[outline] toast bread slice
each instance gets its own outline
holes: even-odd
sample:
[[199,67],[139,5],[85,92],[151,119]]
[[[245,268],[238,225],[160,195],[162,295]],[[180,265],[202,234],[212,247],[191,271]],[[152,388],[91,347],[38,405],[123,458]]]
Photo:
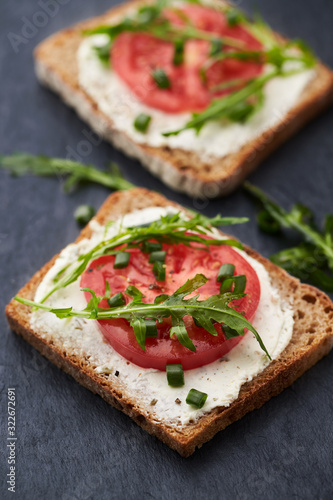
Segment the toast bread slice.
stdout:
[[152,173],[173,189],[196,197],[211,198],[230,193],[271,153],[309,121],[325,109],[333,101],[333,73],[319,61],[314,69],[316,73],[305,89],[300,99],[278,124],[268,130],[259,137],[248,142],[239,151],[220,158],[203,161],[197,153],[180,149],[173,149],[167,146],[157,147],[137,143],[125,133],[118,130],[111,117],[100,111],[96,103],[79,85],[76,53],[83,39],[82,30],[96,27],[110,21],[110,17],[122,15],[143,1],[134,0],[114,8],[103,15],[78,24],[54,35],[42,42],[35,50],[35,67],[37,76],[40,82],[59,94],[64,101],[76,110],[78,114],[95,132],[131,157],[138,159]]
[[[217,407],[201,416],[198,421],[177,427],[160,422],[154,417],[135,400],[123,395],[121,384],[116,376],[108,376],[95,372],[88,358],[79,357],[64,348],[60,348],[49,342],[30,326],[30,308],[12,300],[6,308],[6,313],[11,329],[21,336],[57,366],[71,375],[82,385],[100,396],[113,406],[127,414],[139,425],[149,433],[156,436],[184,457],[191,455],[195,449],[213,437],[216,433],[254,409],[261,407],[265,402],[291,384],[308,369],[329,352],[333,345],[333,304],[325,294],[312,286],[303,284],[251,249],[245,248],[246,252],[263,264],[270,274],[272,285],[277,289],[285,301],[293,303],[295,322],[291,341],[278,358],[273,361],[258,375],[251,381],[243,384],[238,397],[229,407]],[[169,201],[160,194],[139,188],[115,193],[108,198],[94,218],[98,223],[102,224],[138,209],[150,206],[180,206]],[[19,291],[17,295],[33,300],[37,287],[58,256],[55,256]],[[89,224],[81,233],[77,241],[91,236]]]

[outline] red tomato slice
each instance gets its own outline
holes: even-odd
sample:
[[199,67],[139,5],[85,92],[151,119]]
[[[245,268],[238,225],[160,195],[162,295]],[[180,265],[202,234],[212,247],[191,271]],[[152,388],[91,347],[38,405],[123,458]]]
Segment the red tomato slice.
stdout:
[[[192,39],[186,42],[184,52],[184,62],[176,67],[173,63],[174,51],[173,44],[157,38],[146,33],[136,33],[124,32],[117,37],[112,48],[111,59],[113,68],[120,77],[130,88],[142,102],[154,108],[170,113],[175,113],[191,111],[200,111],[206,108],[214,97],[230,92],[230,89],[218,92],[213,90],[216,85],[237,79],[252,79],[262,72],[264,66],[258,63],[233,59],[216,62],[206,71],[206,82],[203,82],[200,71],[208,59],[211,45],[209,41]],[[179,8],[195,27],[203,31],[214,33],[219,36],[232,38],[244,43],[246,50],[260,50],[263,46],[242,26],[229,27],[224,14],[213,9],[197,5],[187,5]],[[152,71],[157,68],[163,69],[169,78],[171,85],[169,89],[159,89],[152,77]],[[184,25],[185,21],[175,10],[168,9],[163,14],[175,25]],[[229,47],[224,50],[236,50]]]
[[[104,256],[92,262],[82,276],[81,286],[93,289],[98,296],[104,296],[106,281],[110,284],[112,294],[123,292],[130,284],[136,286],[145,296],[143,300],[148,303],[153,303],[156,296],[165,293],[170,295],[198,272],[203,274],[210,280],[198,290],[201,300],[218,293],[220,285],[215,279],[222,263],[233,263],[235,267],[235,274],[245,274],[247,278],[246,296],[231,305],[240,312],[244,311],[246,318],[251,321],[257,308],[260,297],[260,285],[256,272],[246,260],[230,246],[209,247],[209,251],[190,248],[181,244],[176,246],[164,245],[163,249],[167,251],[166,260],[166,281],[156,282],[149,259],[149,254],[142,253],[139,249],[131,249],[130,263],[125,269],[113,269],[115,256]],[[144,352],[139,346],[132,328],[126,320],[99,320],[99,325],[104,336],[116,351],[134,364],[147,368],[166,370],[166,363],[182,363],[184,370],[195,368],[205,365],[223,356],[243,338],[240,336],[226,341],[220,325],[215,325],[218,335],[214,336],[194,324],[193,319],[189,316],[184,318],[188,333],[197,349],[195,353],[181,345],[177,338],[170,338],[171,323],[169,319],[158,325],[158,337],[146,339]],[[108,307],[106,301],[102,301],[101,307]],[[92,296],[86,292],[86,300]]]

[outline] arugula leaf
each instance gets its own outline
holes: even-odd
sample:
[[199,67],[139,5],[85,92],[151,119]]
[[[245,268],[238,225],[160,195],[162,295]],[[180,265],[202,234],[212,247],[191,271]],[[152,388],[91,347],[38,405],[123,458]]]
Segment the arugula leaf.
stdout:
[[106,309],[96,306],[97,299],[103,299],[97,296],[89,289],[83,289],[92,293],[92,298],[85,309],[81,311],[76,311],[71,308],[58,310],[59,309],[49,307],[42,303],[38,303],[19,297],[14,297],[18,302],[53,313],[62,318],[79,317],[89,319],[103,319],[122,318],[128,320],[133,328],[139,344],[144,350],[144,342],[146,327],[144,320],[148,318],[161,322],[165,318],[171,317],[172,321],[171,335],[176,335],[179,341],[186,347],[193,351],[195,347],[189,338],[183,320],[184,316],[189,315],[200,323],[210,333],[216,335],[216,332],[212,325],[212,321],[226,325],[234,331],[234,335],[244,335],[245,328],[253,333],[264,352],[270,357],[260,336],[251,323],[240,313],[227,305],[231,302],[244,297],[245,293],[226,293],[212,296],[205,300],[198,300],[199,295],[185,300],[185,298],[207,282],[207,278],[202,274],[190,279],[170,296],[166,298],[163,302],[151,304],[143,302],[136,295],[136,299],[123,306]]
[[[290,273],[302,280],[309,281],[328,292],[333,292],[333,214],[328,214],[325,219],[324,228],[322,231],[315,225],[312,211],[307,207],[300,203],[296,203],[289,212],[285,210],[275,202],[270,199],[262,190],[246,181],[243,187],[256,198],[262,204],[264,211],[260,213],[259,225],[261,229],[270,234],[275,233],[283,228],[292,229],[302,236],[304,241],[298,246],[283,250],[275,254],[270,257],[272,261]],[[327,267],[331,272],[327,272]]]
[[196,348],[194,345],[187,332],[184,321],[182,319],[174,318],[172,320],[173,325],[171,329],[170,330],[170,336],[176,335],[177,338],[180,343],[185,347],[192,351],[192,352],[196,352]]
[[207,247],[211,245],[228,245],[242,248],[242,246],[237,240],[229,239],[208,239],[205,237],[212,227],[241,223],[245,222],[249,219],[243,218],[224,218],[218,215],[211,219],[196,212],[192,218],[188,219],[179,212],[174,214],[168,214],[153,222],[147,227],[142,227],[138,226],[130,228],[121,228],[117,235],[108,240],[104,240],[88,252],[80,256],[76,262],[73,262],[71,266],[59,272],[54,286],[43,299],[42,303],[57,290],[67,286],[77,280],[86,268],[90,261],[94,260],[104,255],[113,255],[116,248],[124,245],[130,247],[139,247],[145,241],[153,240],[161,243],[174,244],[182,243],[187,246],[193,246],[194,242]]
[[125,293],[131,297],[133,301],[133,303],[141,302],[143,295],[141,291],[133,285],[129,285],[125,291]]
[[192,120],[185,124],[185,126],[177,130],[164,133],[162,134],[167,137],[173,135],[177,135],[181,132],[188,129],[195,129],[199,133],[203,126],[208,122],[212,120],[219,120],[223,118],[228,118],[237,107],[242,103],[246,103],[249,98],[261,91],[266,83],[278,74],[278,70],[273,70],[272,72],[263,75],[253,80],[247,86],[224,97],[212,100],[212,102],[203,112],[199,113],[193,114]]
[[63,191],[68,192],[72,190],[82,182],[93,182],[117,190],[126,190],[136,186],[123,178],[117,165],[111,163],[109,168],[110,172],[102,171],[91,165],[85,165],[75,161],[61,158],[53,158],[42,155],[34,155],[26,153],[16,153],[6,156],[0,154],[0,166],[7,170],[14,176],[21,176],[27,174],[31,174],[42,177],[57,176],[68,176]]
[[138,343],[143,350],[145,350],[146,327],[145,319],[141,318],[137,318],[135,317],[130,321],[130,325],[133,329]]

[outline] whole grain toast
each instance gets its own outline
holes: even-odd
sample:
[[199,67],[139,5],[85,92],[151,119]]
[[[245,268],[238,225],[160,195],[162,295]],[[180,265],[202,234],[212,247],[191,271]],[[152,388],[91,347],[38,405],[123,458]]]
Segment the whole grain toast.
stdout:
[[112,9],[103,15],[78,24],[54,35],[42,42],[35,50],[35,69],[40,82],[57,92],[65,102],[75,109],[79,116],[85,121],[102,137],[130,156],[139,159],[148,170],[173,189],[197,197],[211,198],[230,193],[271,153],[309,121],[325,109],[333,99],[333,73],[321,63],[317,63],[315,69],[316,75],[308,84],[299,100],[277,125],[269,129],[259,137],[247,143],[238,152],[204,162],[197,153],[168,147],[153,147],[135,142],[125,133],[118,130],[111,117],[106,115],[98,109],[96,102],[79,86],[76,53],[83,38],[82,31],[96,27],[110,20],[110,16],[119,16],[131,8],[144,2],[135,0]]
[[[210,439],[218,432],[250,411],[257,408],[291,384],[308,369],[329,352],[333,344],[333,304],[325,294],[312,286],[303,284],[251,249],[246,246],[245,251],[264,265],[270,275],[273,286],[277,289],[284,300],[293,304],[295,322],[291,341],[281,354],[251,381],[243,384],[238,397],[229,407],[217,407],[200,417],[198,421],[181,426],[170,426],[157,420],[151,413],[149,409],[141,407],[137,400],[122,395],[122,388],[117,376],[96,373],[88,356],[84,358],[78,356],[68,348],[60,348],[42,337],[38,331],[33,331],[30,325],[31,308],[12,300],[6,308],[6,314],[11,328],[26,340],[57,366],[74,377],[78,382],[100,396],[116,408],[127,414],[139,425],[149,433],[156,436],[184,457],[191,455],[195,449]],[[153,206],[163,207],[172,205],[182,208],[157,193],[138,188],[127,191],[116,192],[108,198],[94,218],[99,224],[104,224],[109,220],[120,217],[137,209]],[[37,287],[58,256],[54,256],[18,293],[19,296],[33,300]],[[77,241],[91,236],[89,224],[81,233]]]

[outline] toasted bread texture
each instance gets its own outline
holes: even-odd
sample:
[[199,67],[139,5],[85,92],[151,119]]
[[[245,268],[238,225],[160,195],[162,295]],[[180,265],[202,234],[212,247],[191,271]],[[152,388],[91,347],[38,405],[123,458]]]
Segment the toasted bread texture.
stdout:
[[[257,408],[291,384],[308,369],[329,352],[333,344],[333,305],[328,297],[322,292],[308,285],[303,284],[249,248],[245,251],[263,264],[270,274],[272,284],[279,292],[285,301],[293,304],[294,314],[294,327],[291,341],[278,358],[273,361],[258,375],[251,381],[242,385],[238,398],[228,407],[216,407],[192,423],[177,427],[157,421],[149,411],[141,407],[139,402],[123,394],[123,389],[120,382],[116,376],[96,373],[88,357],[80,357],[64,347],[60,348],[47,340],[39,332],[32,329],[30,323],[31,308],[12,300],[6,308],[6,314],[11,328],[56,365],[71,375],[81,384],[100,396],[116,408],[127,414],[139,425],[149,433],[156,436],[184,457],[191,455],[195,449],[210,439],[218,432],[250,411]],[[108,198],[94,219],[101,224],[138,209],[153,206],[166,206],[175,205],[159,194],[140,188],[136,188],[129,191],[115,193]],[[33,300],[37,287],[58,256],[56,256],[37,273],[19,292],[18,295]],[[90,238],[91,231],[88,225],[82,232],[77,241],[85,237]]]
[[100,111],[97,104],[79,85],[76,53],[83,39],[82,30],[96,27],[110,21],[110,17],[122,15],[130,8],[143,2],[134,1],[126,3],[115,8],[103,15],[79,24],[58,33],[41,43],[37,48],[35,54],[35,64],[37,76],[41,82],[59,94],[65,102],[74,108],[82,119],[88,123],[99,135],[110,142],[130,156],[139,159],[146,168],[173,189],[193,196],[211,198],[230,193],[272,152],[330,104],[333,98],[333,73],[319,62],[315,69],[316,75],[308,84],[297,103],[281,120],[277,125],[269,129],[259,137],[246,143],[239,151],[220,158],[216,157],[204,162],[197,153],[168,147],[154,147],[144,144],[138,144],[124,132],[118,130],[111,117]]

